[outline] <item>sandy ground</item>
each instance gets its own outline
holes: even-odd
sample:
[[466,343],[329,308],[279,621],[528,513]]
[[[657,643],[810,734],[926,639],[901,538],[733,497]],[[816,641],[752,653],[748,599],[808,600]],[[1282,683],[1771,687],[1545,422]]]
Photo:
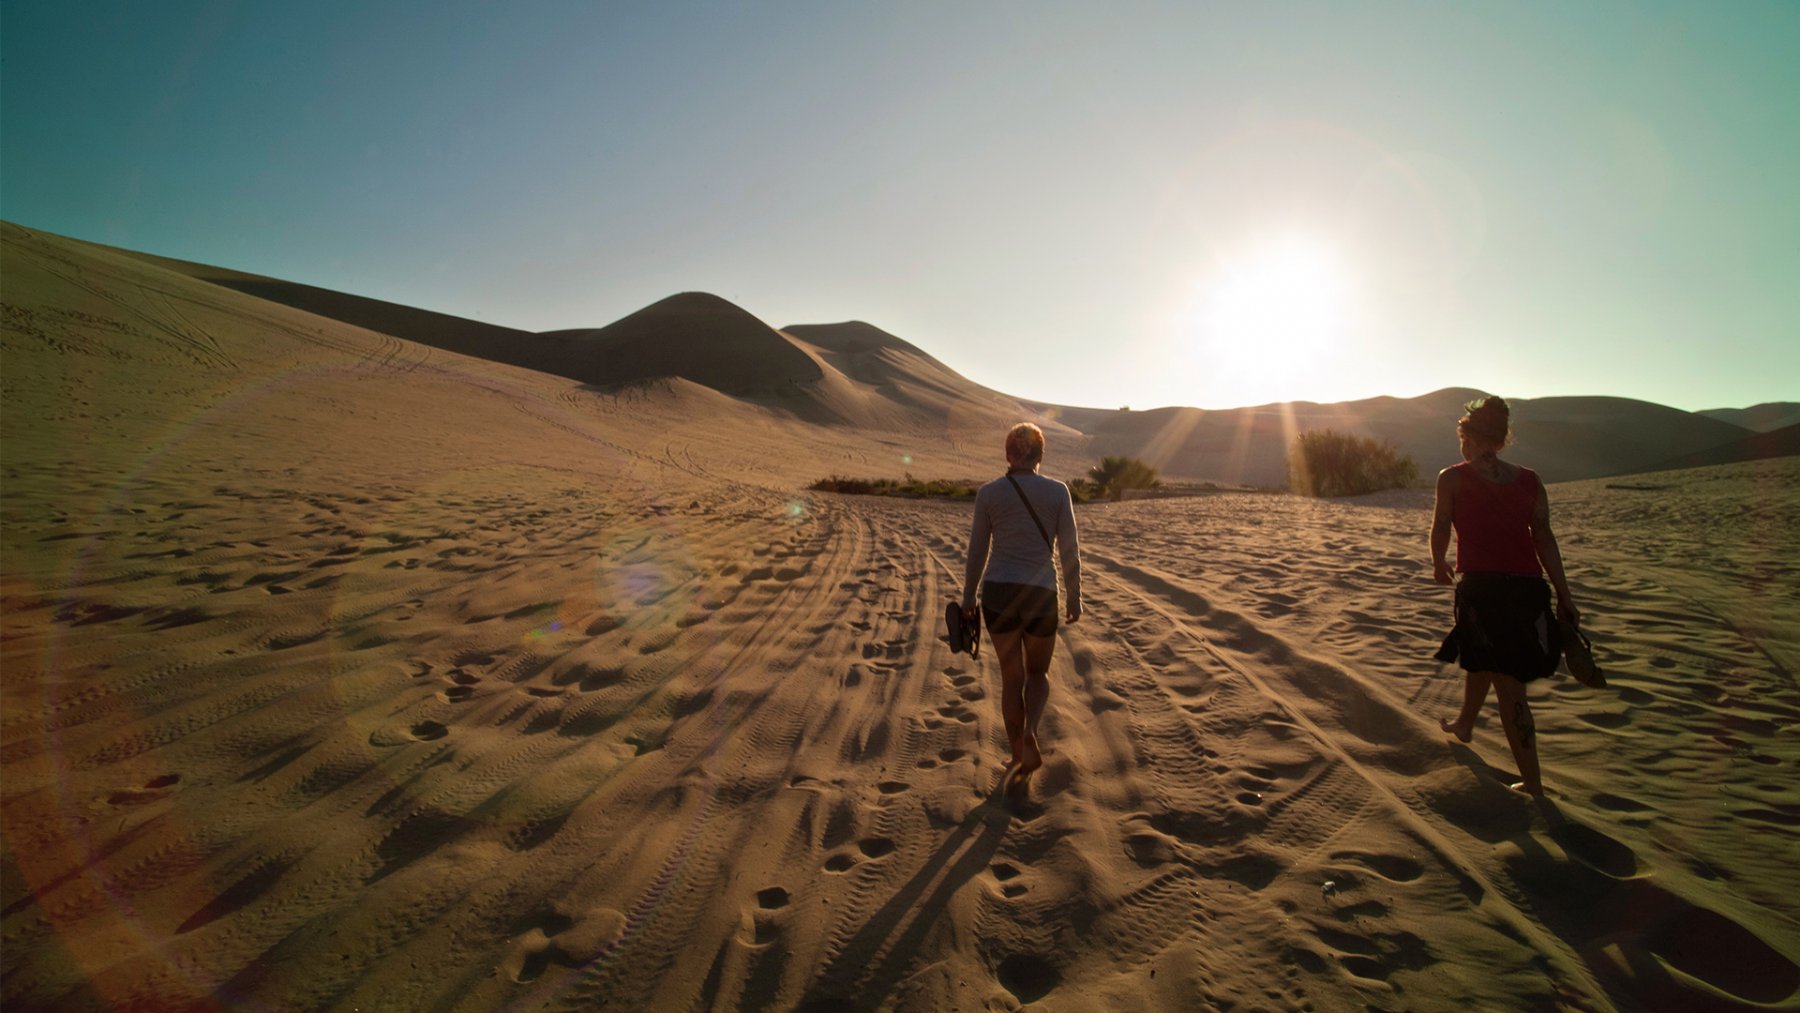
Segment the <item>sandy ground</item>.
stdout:
[[1511,760],[1491,711],[1465,748],[1436,730],[1461,681],[1431,660],[1450,608],[1424,560],[1429,502],[1408,493],[1349,504],[1240,493],[1083,507],[1088,615],[1060,633],[1044,734],[1048,760],[1026,799],[1005,797],[995,663],[951,654],[937,627],[959,579],[967,506],[808,494],[805,482],[835,472],[978,475],[994,469],[965,431],[852,431],[805,424],[680,381],[614,394],[398,341],[138,265],[8,234],[5,297],[0,777],[4,838],[0,966],[7,1009],[1263,1009],[1790,1009],[1800,998],[1800,512],[1798,459],[1552,486],[1553,511],[1611,690],[1556,680],[1533,689],[1550,799],[1535,804],[1505,790]]

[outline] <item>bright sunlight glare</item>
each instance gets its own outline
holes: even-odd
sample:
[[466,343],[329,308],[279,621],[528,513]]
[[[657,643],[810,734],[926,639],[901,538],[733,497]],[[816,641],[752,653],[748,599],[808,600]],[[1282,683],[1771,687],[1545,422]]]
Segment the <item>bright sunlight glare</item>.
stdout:
[[1245,403],[1303,398],[1347,358],[1354,328],[1355,300],[1350,276],[1333,247],[1309,236],[1290,235],[1269,239],[1248,247],[1241,256],[1224,258],[1196,284],[1181,327],[1184,341],[1215,400]]

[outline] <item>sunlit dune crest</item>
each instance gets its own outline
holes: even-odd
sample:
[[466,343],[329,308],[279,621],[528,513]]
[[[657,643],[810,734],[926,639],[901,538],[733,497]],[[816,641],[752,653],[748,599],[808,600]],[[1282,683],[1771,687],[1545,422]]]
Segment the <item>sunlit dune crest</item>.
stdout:
[[[1484,718],[1467,748],[1438,731],[1463,682],[1431,660],[1450,613],[1426,563],[1427,488],[1331,502],[1238,487],[1275,485],[1293,433],[1324,426],[1391,439],[1430,473],[1455,459],[1453,423],[1471,389],[1342,403],[1115,411],[1035,403],[975,384],[917,345],[863,321],[773,328],[728,300],[687,292],[595,329],[541,335],[3,226],[0,505],[0,921],[7,1009],[1728,1009],[1791,1008],[1800,997],[1793,897],[1800,891],[1800,592],[1793,405],[1697,414],[1615,397],[1519,399],[1515,456],[1547,477],[1559,539],[1611,689],[1556,679],[1532,688],[1549,800],[1514,796],[1499,723]],[[951,653],[939,622],[960,589],[970,505],[808,491],[823,476],[994,479],[1005,426],[1024,417],[1046,426],[1046,474],[1074,479],[1106,453],[1150,458],[1187,495],[1078,505],[1086,588],[1082,620],[1060,629],[1044,723],[1045,762],[1024,794],[1007,795],[995,659]]]

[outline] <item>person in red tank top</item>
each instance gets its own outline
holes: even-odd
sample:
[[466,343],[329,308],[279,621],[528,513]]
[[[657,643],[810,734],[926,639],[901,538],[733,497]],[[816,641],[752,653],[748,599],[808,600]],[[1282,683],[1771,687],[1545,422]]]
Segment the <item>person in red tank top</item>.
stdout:
[[[1554,670],[1559,652],[1543,576],[1547,574],[1556,594],[1555,616],[1573,624],[1579,615],[1569,591],[1560,551],[1550,525],[1547,493],[1535,472],[1497,458],[1510,437],[1510,410],[1502,398],[1490,397],[1467,404],[1457,427],[1463,462],[1443,470],[1438,477],[1430,546],[1436,583],[1456,586],[1456,626],[1438,656],[1443,660],[1459,659],[1465,671],[1463,707],[1455,719],[1440,720],[1442,729],[1464,743],[1470,742],[1475,721],[1492,685],[1498,702],[1502,726],[1522,779],[1511,787],[1535,796],[1543,792],[1533,721],[1525,684]],[[1454,571],[1446,558],[1453,531],[1457,545]]]

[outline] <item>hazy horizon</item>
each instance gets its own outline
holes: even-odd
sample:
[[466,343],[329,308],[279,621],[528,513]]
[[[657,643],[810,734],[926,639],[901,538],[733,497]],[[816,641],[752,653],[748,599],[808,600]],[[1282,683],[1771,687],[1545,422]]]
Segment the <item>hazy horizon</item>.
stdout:
[[1281,4],[1223,11],[1145,4],[1122,13],[1072,5],[844,9],[818,3],[768,12],[713,4],[623,11],[565,5],[516,11],[466,4],[382,13],[348,3],[296,11],[185,4],[76,10],[28,2],[7,5],[0,216],[28,227],[533,331],[599,327],[680,290],[718,293],[774,326],[862,319],[913,343],[974,381],[1032,401],[1100,407],[1238,407],[1282,401],[1334,402],[1468,386],[1518,398],[1611,394],[1694,411],[1800,399],[1799,139],[1789,111],[1800,82],[1787,42],[1800,35],[1800,7],[1781,3],[1581,5]]

